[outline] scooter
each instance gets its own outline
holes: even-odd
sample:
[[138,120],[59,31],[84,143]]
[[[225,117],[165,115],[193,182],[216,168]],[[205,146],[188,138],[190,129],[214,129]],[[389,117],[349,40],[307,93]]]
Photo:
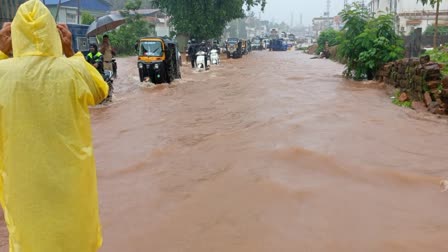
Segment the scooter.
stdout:
[[196,68],[199,70],[204,69],[205,71],[206,67],[205,62],[205,57],[207,57],[206,53],[203,51],[198,51],[196,54]]
[[117,76],[117,66],[116,59],[114,58],[112,58],[111,61],[105,61],[105,63],[111,63],[112,67],[113,78],[116,78]]
[[212,49],[210,52],[210,54],[211,64],[216,65],[218,65],[220,62],[220,58],[218,52],[218,50],[216,49]]
[[104,80],[107,84],[109,88],[108,95],[101,103],[102,104],[108,102],[112,102],[112,95],[114,90],[113,83],[113,79],[112,79],[114,75],[113,71],[108,70],[104,70],[103,78]]

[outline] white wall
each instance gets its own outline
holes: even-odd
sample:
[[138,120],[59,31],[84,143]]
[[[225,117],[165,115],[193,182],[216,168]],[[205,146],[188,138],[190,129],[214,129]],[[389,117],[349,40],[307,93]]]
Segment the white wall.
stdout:
[[[395,0],[371,0],[368,5],[369,9],[377,15],[380,15],[381,11],[384,15],[385,13],[389,13],[392,11],[390,10],[395,10]],[[412,0],[407,0],[410,1],[414,1]]]
[[[423,13],[435,13],[435,8],[431,7],[431,5],[427,5],[423,6],[421,2],[417,2],[417,0],[371,0],[368,5],[370,11],[374,12],[376,16],[386,13],[396,12],[399,16],[397,20],[397,30],[406,34],[409,34],[413,28],[422,28],[423,31],[430,25],[435,23],[435,15],[429,15]],[[448,1],[443,1],[440,5],[440,12],[443,12],[439,18],[439,23],[443,24],[446,23],[448,24],[448,15],[444,13],[448,12]],[[406,23],[410,20],[415,20],[415,18],[422,21],[418,24],[411,24]],[[413,13],[409,16],[402,16],[406,13]]]
[[69,7],[61,7],[59,10],[57,22],[59,23],[76,24],[77,22],[77,8]]
[[[418,4],[416,0],[398,0],[398,9],[402,12],[420,11],[424,10],[429,11],[435,11],[435,8],[432,8],[431,5],[427,5],[423,6],[419,1]],[[444,10],[443,9],[447,10],[448,8],[448,2],[446,1],[442,1],[440,5],[440,10]]]

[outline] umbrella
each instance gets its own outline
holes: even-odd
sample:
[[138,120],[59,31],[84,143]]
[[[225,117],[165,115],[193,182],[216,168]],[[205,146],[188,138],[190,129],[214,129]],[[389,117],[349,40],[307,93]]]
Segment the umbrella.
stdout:
[[90,25],[88,30],[87,32],[87,36],[94,36],[114,29],[126,22],[125,18],[118,14],[108,14],[110,15],[106,15],[99,18]]

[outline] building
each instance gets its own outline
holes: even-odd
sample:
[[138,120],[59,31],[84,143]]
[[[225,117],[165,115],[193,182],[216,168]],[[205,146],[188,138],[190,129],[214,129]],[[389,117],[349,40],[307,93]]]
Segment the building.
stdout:
[[[375,17],[387,13],[392,13],[395,17],[396,30],[404,34],[409,34],[414,28],[422,28],[423,32],[428,26],[435,24],[436,10],[430,5],[426,5],[424,6],[416,0],[407,1],[399,0],[371,0],[367,6],[370,12],[374,13]],[[439,26],[448,26],[448,2],[443,0],[440,4],[439,17]]]
[[27,0],[0,0],[0,27],[2,26],[4,22],[11,22],[13,19],[19,6]]
[[99,17],[108,14],[111,10],[111,4],[104,0],[60,0],[61,4],[58,9],[59,0],[45,0],[44,3],[49,9],[52,14],[55,18],[57,17],[56,22],[58,23],[77,24],[81,22],[80,17],[83,12],[87,12],[95,17]]
[[336,16],[334,17],[319,17],[313,18],[312,23],[312,29],[316,38],[319,37],[320,33],[328,29],[340,30],[342,27],[342,20],[340,16]]

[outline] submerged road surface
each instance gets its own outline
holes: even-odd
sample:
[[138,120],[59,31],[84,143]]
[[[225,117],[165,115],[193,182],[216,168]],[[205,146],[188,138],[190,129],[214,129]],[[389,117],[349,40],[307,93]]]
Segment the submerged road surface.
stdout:
[[139,83],[135,58],[119,59],[119,77],[116,83],[116,98],[113,105],[91,109],[99,184],[100,207],[104,238],[103,252],[225,252],[370,251],[395,252],[448,251],[448,193],[440,193],[439,180],[448,177],[448,125],[446,120],[400,108],[392,104],[384,89],[377,83],[358,83],[341,78],[343,66],[328,60],[314,59],[299,52],[255,52],[236,60],[223,60],[222,65],[205,72],[192,71],[184,62],[183,78],[170,85],[146,86]]

